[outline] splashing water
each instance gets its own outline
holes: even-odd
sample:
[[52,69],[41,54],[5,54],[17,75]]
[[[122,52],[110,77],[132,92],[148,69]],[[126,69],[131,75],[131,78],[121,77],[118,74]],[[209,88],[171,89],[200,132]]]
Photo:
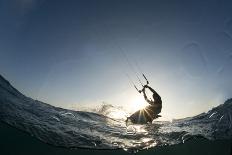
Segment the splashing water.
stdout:
[[60,146],[70,148],[75,148],[79,147],[93,149],[114,149],[121,148],[127,151],[135,151],[163,145],[170,145],[187,142],[186,141],[195,137],[203,137],[211,140],[220,139],[232,139],[232,99],[228,100],[223,104],[207,112],[196,116],[183,119],[173,120],[172,122],[166,121],[154,121],[153,124],[139,125],[134,125],[126,126],[125,122],[122,118],[118,119],[115,119],[115,115],[121,115],[123,111],[112,106],[108,107],[101,111],[101,114],[90,112],[74,111],[55,107],[26,97],[15,89],[4,79],[0,78],[0,102],[1,106],[0,111],[0,120],[10,125],[27,132],[42,141],[56,146]]

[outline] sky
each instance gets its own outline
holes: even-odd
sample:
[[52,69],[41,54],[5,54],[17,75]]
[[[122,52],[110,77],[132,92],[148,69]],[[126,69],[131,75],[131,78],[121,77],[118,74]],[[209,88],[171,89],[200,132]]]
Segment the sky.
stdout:
[[66,108],[82,106],[92,107],[106,103],[127,108],[142,97],[134,88],[132,81],[140,88],[137,76],[145,82],[141,75],[143,72],[147,77],[151,86],[159,93],[163,101],[162,115],[174,118],[188,117],[204,112],[222,103],[232,95],[232,1],[212,0],[208,1],[194,0],[180,1],[174,0],[170,1],[162,0],[97,0],[59,0],[55,1],[43,0],[0,0],[0,73],[15,87],[24,94],[32,98],[37,99],[55,106]]

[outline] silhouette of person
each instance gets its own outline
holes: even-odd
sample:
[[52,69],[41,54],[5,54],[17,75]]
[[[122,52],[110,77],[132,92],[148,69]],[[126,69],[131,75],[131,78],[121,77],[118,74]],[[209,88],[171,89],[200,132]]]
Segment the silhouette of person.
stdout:
[[[149,103],[149,106],[145,107],[145,111],[147,114],[148,115],[152,118],[154,119],[158,117],[160,117],[160,115],[157,115],[161,112],[162,106],[162,101],[160,96],[159,95],[154,89],[147,85],[144,85],[142,90],[138,91],[141,93],[142,91],[145,100],[146,100],[147,103]],[[148,99],[147,95],[146,94],[145,89],[148,89],[153,93],[152,98],[153,96],[153,101],[152,99]]]
[[[129,121],[130,122],[137,124],[141,124],[150,123],[155,119],[162,116],[158,115],[161,111],[162,107],[162,102],[161,98],[157,92],[152,88],[149,85],[148,87],[149,82],[147,80],[147,84],[143,86],[142,90],[138,90],[135,85],[135,87],[138,91],[139,93],[143,93],[144,99],[150,104],[143,109],[141,109],[132,114],[131,116],[127,117],[126,122],[127,126]],[[153,94],[152,93],[153,101],[152,99],[148,99],[147,95],[145,91],[145,89],[149,89]]]
[[[139,91],[140,93],[143,92],[144,98],[150,105],[162,105],[162,101],[160,96],[159,95],[154,89],[147,85],[144,85],[143,89]],[[153,93],[152,98],[153,96],[153,100],[151,99],[149,100],[146,94],[145,89],[147,88]]]

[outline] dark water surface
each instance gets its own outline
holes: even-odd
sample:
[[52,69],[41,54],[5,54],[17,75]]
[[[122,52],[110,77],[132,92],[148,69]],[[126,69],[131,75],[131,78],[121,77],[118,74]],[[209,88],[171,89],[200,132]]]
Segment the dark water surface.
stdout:
[[[33,154],[34,155],[75,155],[79,154],[94,155],[107,155],[109,154],[114,155],[118,154],[123,155],[131,154],[122,150],[104,150],[82,149],[70,149],[58,147],[55,147],[51,145],[46,144],[31,136],[23,132],[4,123],[0,122],[0,138],[1,136],[0,145],[1,147],[0,154],[5,155],[13,155],[18,154],[29,155]],[[201,155],[231,155],[231,150],[232,140],[221,140],[211,141],[201,138],[197,138],[199,139],[194,139],[186,142],[186,143],[176,145],[168,146],[154,147],[156,148],[140,151],[136,154],[141,155],[148,155],[152,154],[161,155]]]
[[[223,104],[205,113],[200,114],[196,116],[182,119],[174,120],[172,122],[160,121],[156,121],[152,124],[142,125],[133,125],[127,126],[123,120],[116,120],[100,114],[80,111],[74,111],[55,107],[45,103],[28,98],[12,87],[8,81],[0,77],[0,121],[27,133],[45,143],[55,146],[69,149],[78,148],[83,148],[98,152],[96,149],[101,150],[108,150],[122,149],[128,152],[135,152],[149,149],[158,151],[163,149],[167,150],[178,147],[186,151],[199,149],[200,152],[208,151],[209,147],[215,147],[212,149],[223,151],[228,151],[230,147],[230,139],[232,139],[232,99],[228,100]],[[5,150],[12,151],[11,146],[4,142],[12,139],[11,143],[16,142],[20,146],[18,149],[24,148],[21,144],[30,145],[26,148],[31,149],[30,144],[32,140],[33,146],[42,145],[41,143],[21,133],[15,134],[17,131],[1,123],[1,139],[6,139],[1,141],[7,149]],[[180,144],[183,143],[185,144],[166,148],[167,146]],[[42,146],[54,150],[54,147]],[[119,150],[115,152],[120,152],[123,150]],[[17,137],[21,135],[23,137]],[[58,150],[64,150],[56,148]],[[86,150],[80,150],[85,152]],[[108,152],[104,151],[100,153]]]

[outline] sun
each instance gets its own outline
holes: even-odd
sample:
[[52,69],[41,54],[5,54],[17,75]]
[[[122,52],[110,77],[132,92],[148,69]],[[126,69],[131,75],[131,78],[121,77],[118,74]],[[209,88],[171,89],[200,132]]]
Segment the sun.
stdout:
[[143,109],[149,104],[147,103],[146,102],[142,96],[138,96],[134,98],[129,105],[129,110],[130,112],[134,112],[138,110]]

